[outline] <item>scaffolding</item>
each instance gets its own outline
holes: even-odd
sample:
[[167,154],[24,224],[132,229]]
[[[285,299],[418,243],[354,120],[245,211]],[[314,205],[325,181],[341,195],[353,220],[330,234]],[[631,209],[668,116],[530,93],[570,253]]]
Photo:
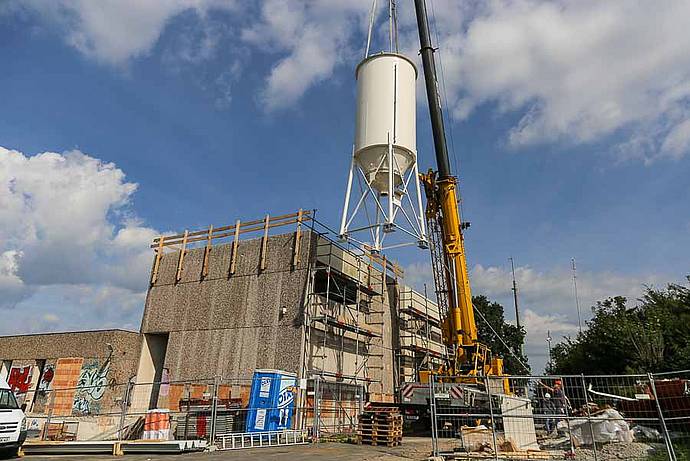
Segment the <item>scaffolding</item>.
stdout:
[[407,286],[401,285],[398,290],[399,294],[396,306],[398,329],[398,346],[396,356],[398,369],[397,386],[407,382],[419,382],[421,371],[431,369],[441,364],[446,354],[446,349],[442,341],[442,337],[439,308],[424,295]]
[[374,253],[338,243],[323,233],[316,233],[311,268],[305,300],[303,376],[309,376],[321,386],[330,386],[329,402],[320,408],[333,407],[330,417],[322,414],[314,417],[349,424],[356,429],[356,416],[361,412],[364,401],[393,401],[391,379],[386,377],[386,354],[390,355],[390,327],[387,334],[385,315],[391,313],[386,307],[389,303],[388,284],[402,273],[396,264],[391,264],[383,257]]
[[306,340],[307,350],[306,363],[308,374],[334,378],[339,381],[359,382],[365,384],[367,392],[371,392],[370,386],[381,381],[381,375],[373,370],[382,364],[375,364],[373,358],[382,354],[384,298],[383,272],[359,255],[322,235],[317,235],[316,240],[315,259],[309,279],[310,288],[307,298]]

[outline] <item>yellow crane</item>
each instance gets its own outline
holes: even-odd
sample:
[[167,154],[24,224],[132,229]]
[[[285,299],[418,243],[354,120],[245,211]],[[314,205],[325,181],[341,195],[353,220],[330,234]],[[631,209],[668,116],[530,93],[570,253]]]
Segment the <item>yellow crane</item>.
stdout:
[[[425,174],[420,175],[427,201],[426,209],[433,273],[442,321],[443,340],[451,353],[445,364],[433,372],[438,381],[468,383],[475,382],[478,376],[499,376],[503,374],[503,359],[492,356],[490,349],[478,339],[465,253],[463,231],[470,225],[462,221],[458,204],[458,181],[451,171],[447,147],[434,58],[435,51],[431,43],[425,0],[415,0],[415,6],[426,90],[431,121],[437,167],[437,171],[430,170]],[[422,383],[428,381],[428,371],[421,376]],[[502,385],[508,393],[507,379]]]

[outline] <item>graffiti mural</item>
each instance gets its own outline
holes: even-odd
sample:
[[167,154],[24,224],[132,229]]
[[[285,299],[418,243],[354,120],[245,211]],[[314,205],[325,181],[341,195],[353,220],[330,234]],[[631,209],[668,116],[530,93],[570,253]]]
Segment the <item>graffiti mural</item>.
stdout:
[[100,401],[105,393],[108,383],[107,375],[110,369],[110,362],[108,359],[101,367],[97,361],[83,365],[77,384],[72,410],[74,414],[81,415],[95,414],[100,412]]
[[38,385],[37,391],[41,393],[47,393],[51,388],[51,384],[55,374],[55,366],[51,364],[52,365],[46,365]]
[[44,365],[43,370],[40,376],[38,384],[36,388],[36,392],[31,410],[35,412],[41,412],[45,411],[50,397],[50,392],[52,389],[52,384],[55,374],[55,364],[47,364],[49,365]]
[[32,366],[26,366],[22,367],[12,367],[9,374],[8,383],[15,395],[26,394],[30,388],[32,375]]

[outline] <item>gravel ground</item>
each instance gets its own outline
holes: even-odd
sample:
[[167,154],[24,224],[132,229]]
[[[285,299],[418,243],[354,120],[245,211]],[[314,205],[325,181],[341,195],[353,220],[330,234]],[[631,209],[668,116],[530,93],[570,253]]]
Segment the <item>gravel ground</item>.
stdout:
[[[610,443],[597,447],[597,457],[598,461],[629,460],[645,460],[651,455],[661,450],[665,452],[664,444],[651,444],[636,442],[630,443]],[[577,448],[576,453],[575,460],[589,461],[595,459],[594,453],[591,448]]]

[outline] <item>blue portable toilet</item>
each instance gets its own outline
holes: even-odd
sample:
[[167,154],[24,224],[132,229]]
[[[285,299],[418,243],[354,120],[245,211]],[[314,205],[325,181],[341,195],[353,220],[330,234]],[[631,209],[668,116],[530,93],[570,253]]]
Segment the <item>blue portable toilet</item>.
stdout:
[[291,425],[295,399],[297,374],[278,370],[255,370],[253,377],[246,423],[246,432],[276,431],[289,429]]

